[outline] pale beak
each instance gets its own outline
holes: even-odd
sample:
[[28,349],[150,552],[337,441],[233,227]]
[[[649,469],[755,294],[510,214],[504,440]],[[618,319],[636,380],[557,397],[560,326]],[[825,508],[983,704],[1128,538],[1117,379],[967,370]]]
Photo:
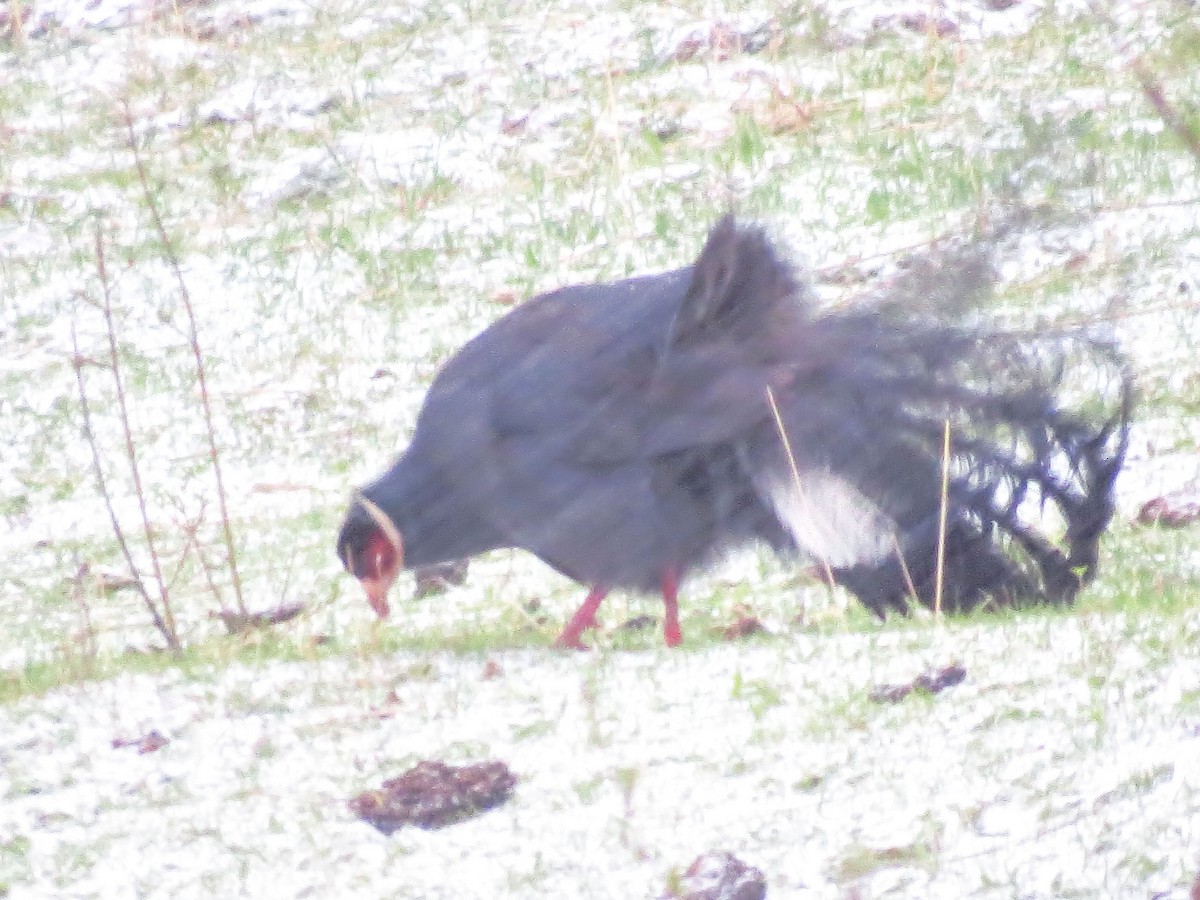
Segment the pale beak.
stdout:
[[394,522],[373,502],[359,493],[355,499],[370,516],[387,542],[379,541],[377,546],[372,548],[375,556],[374,576],[361,577],[360,581],[364,588],[369,603],[379,618],[386,618],[389,614],[387,595],[403,565],[404,549],[402,537]]
[[368,601],[378,617],[382,619],[387,617],[390,611],[387,596],[391,586],[395,579],[395,570],[379,578],[365,578],[359,579],[366,593]]

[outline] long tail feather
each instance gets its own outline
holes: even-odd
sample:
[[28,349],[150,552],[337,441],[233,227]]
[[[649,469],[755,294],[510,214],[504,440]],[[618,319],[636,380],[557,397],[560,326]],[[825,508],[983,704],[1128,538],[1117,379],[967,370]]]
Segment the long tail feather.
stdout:
[[[818,320],[819,345],[831,348],[825,363],[798,381],[780,404],[792,441],[803,449],[805,469],[840,481],[874,505],[873,517],[891,524],[890,534],[867,544],[891,551],[861,554],[849,564],[820,547],[805,546],[806,528],[793,523],[791,530],[802,548],[832,564],[835,577],[878,614],[908,610],[913,599],[932,606],[937,582],[942,440],[948,422],[951,434],[950,478],[947,499],[942,608],[966,612],[982,604],[1068,603],[1095,575],[1099,538],[1113,515],[1113,487],[1126,451],[1132,390],[1126,364],[1112,344],[1082,333],[1044,336],[879,321],[870,314],[834,315]],[[809,508],[790,517],[828,515],[828,510]]]

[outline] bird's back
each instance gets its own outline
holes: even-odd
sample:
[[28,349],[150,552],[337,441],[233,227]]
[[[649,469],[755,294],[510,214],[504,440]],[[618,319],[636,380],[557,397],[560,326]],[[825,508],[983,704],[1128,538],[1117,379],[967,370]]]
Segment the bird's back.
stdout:
[[[732,385],[757,407],[746,418],[749,431],[760,431],[767,411],[761,343],[739,326],[740,314],[767,297],[760,284],[737,272],[746,240],[755,243],[755,266],[775,266],[790,289],[790,275],[758,231],[737,230],[728,221],[721,242],[712,241],[695,265],[666,273],[603,284],[573,286],[532,299],[476,337],[448,362],[429,392],[410,454],[439,458],[440,480],[453,482],[505,544],[527,549],[578,581],[615,587],[651,588],[666,567],[682,572],[701,564],[730,544],[760,537],[778,545],[788,540],[775,514],[758,494],[740,442],[749,434],[735,409],[739,396],[720,397],[720,387]],[[715,316],[723,317],[721,330],[704,329]],[[791,301],[785,292],[769,302]]]

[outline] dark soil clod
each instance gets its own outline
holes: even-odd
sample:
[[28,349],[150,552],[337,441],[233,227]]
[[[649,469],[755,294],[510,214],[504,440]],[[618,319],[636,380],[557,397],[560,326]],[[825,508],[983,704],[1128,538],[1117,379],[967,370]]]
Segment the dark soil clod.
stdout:
[[1192,487],[1153,498],[1142,505],[1137,516],[1138,525],[1159,525],[1172,528],[1179,528],[1200,521],[1200,487]]
[[228,610],[221,610],[211,614],[213,618],[220,619],[230,634],[235,635],[251,630],[264,628],[289,621],[299,616],[304,610],[304,603],[283,604],[271,609],[250,613]]
[[725,640],[730,641],[741,639],[758,634],[766,634],[767,630],[758,618],[750,615],[743,615],[727,626],[722,629],[722,635]]
[[501,804],[509,797],[517,779],[504,762],[495,760],[459,767],[427,759],[396,778],[385,781],[379,790],[365,792],[350,800],[348,805],[357,816],[388,836],[406,824],[428,829],[440,828],[471,817]]
[[965,680],[966,676],[966,669],[957,663],[943,668],[920,674],[909,683],[897,685],[893,684],[881,684],[873,688],[869,696],[872,701],[879,703],[898,703],[915,691],[928,694],[936,694]]
[[680,878],[679,884],[671,889],[667,896],[681,900],[763,900],[766,896],[766,881],[762,871],[743,862],[727,852],[711,851],[696,858]]
[[135,747],[141,756],[159,750],[171,742],[156,730],[152,730],[138,738],[113,738],[111,747],[118,749],[129,747]]
[[658,619],[653,615],[645,614],[633,617],[623,622],[617,626],[617,631],[641,631],[657,627],[658,623]]

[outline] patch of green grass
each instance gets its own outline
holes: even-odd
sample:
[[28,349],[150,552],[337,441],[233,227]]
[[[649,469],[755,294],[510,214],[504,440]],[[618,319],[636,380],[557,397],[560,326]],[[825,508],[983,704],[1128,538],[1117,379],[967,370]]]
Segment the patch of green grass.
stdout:
[[836,882],[845,883],[868,877],[884,869],[918,868],[932,870],[937,868],[937,845],[936,836],[932,836],[908,844],[878,849],[865,846],[849,848],[843,856],[832,874]]
[[[254,665],[321,659],[354,652],[382,657],[405,652],[440,652],[479,657],[523,648],[557,654],[549,645],[573,609],[576,591],[565,584],[541,623],[487,593],[452,591],[447,596],[414,601],[404,600],[402,583],[391,620],[351,632],[321,629],[322,606],[300,622],[233,637],[218,633],[190,642],[184,653],[104,653],[92,655],[63,642],[53,654],[37,656],[23,668],[6,672],[0,686],[0,702],[11,702],[81,681],[104,679],[119,673],[166,671],[201,672],[236,662]],[[1185,553],[1192,539],[1188,531],[1120,526],[1106,543],[1100,581],[1083,593],[1076,607],[991,611],[938,624],[928,617],[912,619],[894,616],[881,623],[855,603],[844,617],[824,618],[802,630],[739,640],[739,646],[785,647],[794,642],[796,634],[902,634],[927,643],[943,628],[953,631],[1041,620],[1048,623],[1082,614],[1127,615],[1131,626],[1184,614],[1191,608],[1197,576],[1180,574],[1167,563]],[[682,619],[686,653],[727,643],[706,610],[745,603],[753,610],[756,591],[747,583],[709,598],[684,589]],[[586,634],[596,653],[662,650],[659,624],[636,632],[618,629]],[[759,717],[781,701],[778,687],[768,680],[737,678],[730,689]],[[304,516],[279,537],[304,538],[316,559],[325,555],[320,536],[333,532],[333,518]],[[658,600],[616,597],[601,611],[610,626],[645,609],[658,616]],[[77,617],[75,602],[61,588],[39,594],[38,607]],[[422,604],[449,604],[444,622],[416,627],[408,623],[408,609],[418,612]],[[362,603],[354,586],[342,575],[329,584],[329,604]],[[69,570],[66,559],[88,557],[93,545],[81,542],[59,548],[48,572]],[[142,618],[139,599],[126,591],[119,602],[127,617]],[[831,711],[836,720],[849,723],[866,711],[855,704]],[[93,619],[115,603],[115,598],[89,598]],[[1174,650],[1175,642],[1152,636],[1164,652]],[[34,630],[39,640],[52,639],[53,631]],[[304,565],[307,554],[292,562],[292,569]],[[495,616],[496,603],[507,611]]]

